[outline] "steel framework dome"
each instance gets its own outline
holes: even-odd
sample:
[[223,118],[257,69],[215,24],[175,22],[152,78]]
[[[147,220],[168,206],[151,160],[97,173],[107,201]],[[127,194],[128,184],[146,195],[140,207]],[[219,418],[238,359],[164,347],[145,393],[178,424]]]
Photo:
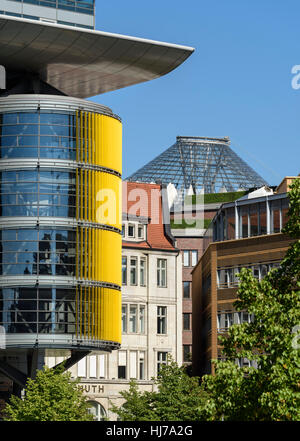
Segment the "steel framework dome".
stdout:
[[178,135],[175,143],[154,159],[127,178],[130,181],[153,182],[160,182],[163,184],[173,183],[177,189],[186,190],[192,188],[194,193],[198,193],[201,189],[206,193],[226,192],[252,188],[267,185],[269,184],[259,175],[243,160],[230,148],[230,138],[183,137]]

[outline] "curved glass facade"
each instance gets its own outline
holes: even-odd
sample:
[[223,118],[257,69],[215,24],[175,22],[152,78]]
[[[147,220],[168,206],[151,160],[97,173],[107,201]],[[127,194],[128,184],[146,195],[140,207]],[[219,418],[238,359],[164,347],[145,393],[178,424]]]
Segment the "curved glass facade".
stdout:
[[107,108],[104,114],[102,106],[93,105],[92,112],[86,102],[74,99],[69,107],[69,97],[57,97],[55,104],[49,104],[49,97],[38,98],[28,95],[25,99],[26,109],[3,111],[4,97],[0,101],[0,323],[9,335],[22,335],[22,341],[34,333],[39,341],[39,333],[45,338],[47,334],[65,336],[65,340],[85,347],[113,348],[119,346],[121,338],[121,218],[120,202],[121,180],[121,122]]
[[1,185],[0,192],[0,216],[44,216],[67,217],[75,217],[76,213],[76,173],[59,170],[42,170],[37,168],[30,170],[4,171],[0,172]]
[[1,244],[0,247],[0,275],[57,275],[74,276],[76,264],[76,232],[71,230],[41,229],[8,229],[0,231]]

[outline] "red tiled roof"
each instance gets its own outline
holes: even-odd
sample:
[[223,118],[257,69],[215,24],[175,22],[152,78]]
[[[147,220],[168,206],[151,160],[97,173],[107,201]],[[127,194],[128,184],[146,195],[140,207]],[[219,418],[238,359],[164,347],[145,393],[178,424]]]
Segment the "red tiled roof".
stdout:
[[123,245],[127,247],[164,249],[173,250],[175,249],[171,242],[165,234],[163,222],[162,207],[161,186],[157,184],[142,183],[123,181],[122,186],[123,193],[122,200],[122,212],[133,216],[150,218],[147,227],[147,241],[137,242],[123,241]]

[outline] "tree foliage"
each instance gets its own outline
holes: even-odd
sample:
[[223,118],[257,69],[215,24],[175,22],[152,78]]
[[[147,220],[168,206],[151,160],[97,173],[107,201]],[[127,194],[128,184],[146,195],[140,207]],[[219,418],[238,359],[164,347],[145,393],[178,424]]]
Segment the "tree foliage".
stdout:
[[82,392],[78,387],[78,381],[72,381],[70,372],[63,372],[63,366],[52,369],[45,366],[43,370],[37,371],[36,380],[28,379],[27,384],[25,398],[21,399],[15,396],[11,397],[9,404],[7,404],[4,410],[4,420],[11,421],[86,421],[93,420],[92,416],[88,411],[89,406]]
[[170,357],[167,365],[162,365],[156,379],[152,379],[158,390],[140,392],[135,381],[131,380],[129,391],[122,391],[121,394],[125,401],[121,407],[113,405],[110,409],[123,421],[190,421],[203,419],[203,412],[204,404],[207,398],[206,394],[199,385],[199,377],[189,377],[184,367],[180,367]]
[[[278,269],[273,270],[260,282],[254,278],[250,270],[243,269],[240,276],[240,283],[238,294],[239,299],[234,304],[237,311],[245,310],[254,315],[254,322],[230,326],[228,336],[221,339],[225,361],[214,361],[215,371],[215,376],[204,376],[204,389],[211,395],[206,406],[208,420],[255,420],[259,421],[274,420],[300,420],[300,340],[298,334],[300,327],[300,278],[300,179],[296,179],[291,187],[289,195],[290,202],[289,219],[283,231],[294,239]],[[256,361],[258,367],[240,368],[234,363],[235,359],[243,357]]]

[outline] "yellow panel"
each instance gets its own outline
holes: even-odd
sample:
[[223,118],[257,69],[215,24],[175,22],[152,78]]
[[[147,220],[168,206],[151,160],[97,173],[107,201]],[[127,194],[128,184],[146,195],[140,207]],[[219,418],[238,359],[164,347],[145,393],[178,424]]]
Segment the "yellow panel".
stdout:
[[92,181],[91,176],[92,172],[90,169],[88,172],[88,190],[89,194],[88,201],[88,220],[91,221],[92,221]]
[[96,256],[95,253],[95,248],[96,250],[95,243],[95,230],[93,227],[92,232],[92,280],[96,280],[95,261]]
[[100,148],[101,150],[100,141],[100,115],[96,114],[95,115],[95,164],[98,165],[100,160]]
[[121,213],[122,209],[121,204],[121,200],[122,182],[120,178],[110,173],[98,172],[98,178],[96,184],[96,222],[101,224],[108,225],[121,229]]
[[78,170],[76,167],[76,182],[75,186],[76,190],[76,202],[75,200],[76,206],[76,219],[80,218],[79,217],[78,206],[78,187],[79,189],[78,184],[79,181],[78,176]]
[[121,286],[121,235],[117,233],[111,231],[105,230],[99,230],[100,235],[100,239],[97,245],[99,249],[100,253],[99,259],[100,263],[100,269],[99,280],[103,282],[112,283],[116,284]]
[[83,240],[84,231],[82,227],[80,230],[80,279],[83,279],[84,275],[83,274],[83,255],[84,251]]
[[87,265],[88,261],[87,257],[88,249],[88,229],[86,228],[84,228],[84,279],[87,279]]
[[91,133],[92,141],[92,163],[94,166],[95,162],[95,115],[96,114],[92,113],[92,129]]
[[78,228],[76,228],[76,253],[75,257],[76,273],[76,277],[78,280],[79,276],[79,266],[78,261],[79,261],[78,257],[79,245],[79,239]]
[[87,290],[87,335],[89,339],[90,337],[90,320],[91,316],[90,305],[90,287],[88,287]]
[[78,163],[80,156],[79,152],[80,148],[80,124],[79,113],[80,112],[76,111],[76,160]]
[[78,296],[78,288],[76,285],[76,293],[75,310],[75,315],[76,331],[76,335],[78,339],[78,322],[79,324],[78,319],[78,303],[79,305]]
[[87,152],[88,146],[87,131],[88,125],[87,118],[87,114],[88,113],[84,112],[84,160],[85,164],[87,161]]
[[113,289],[105,288],[100,288],[100,300],[101,304],[100,321],[100,333],[99,338],[104,340],[113,341],[121,343],[121,292]]
[[80,112],[80,161],[83,162],[83,112]]
[[95,192],[96,186],[95,184],[96,180],[96,172],[94,171],[90,172],[92,173],[92,222],[95,222],[96,220],[96,199],[95,201],[96,195],[96,190]]
[[98,121],[98,134],[96,148],[96,164],[101,166],[110,168],[122,174],[122,126],[121,122],[116,119],[109,116],[103,115],[97,115]]
[[83,312],[83,290],[81,286],[80,288],[80,315],[79,319],[80,327],[80,337],[82,337],[82,333],[83,329],[82,328]]
[[84,220],[87,220],[87,215],[88,209],[87,211],[88,199],[88,187],[87,170],[84,170]]
[[88,255],[88,279],[91,280],[92,278],[92,273],[91,269],[92,263],[92,235],[91,228],[88,228],[88,247],[87,251]]
[[84,183],[83,179],[84,175],[84,172],[81,168],[80,173],[80,219],[83,219],[84,209],[83,211],[84,204],[83,199]]

